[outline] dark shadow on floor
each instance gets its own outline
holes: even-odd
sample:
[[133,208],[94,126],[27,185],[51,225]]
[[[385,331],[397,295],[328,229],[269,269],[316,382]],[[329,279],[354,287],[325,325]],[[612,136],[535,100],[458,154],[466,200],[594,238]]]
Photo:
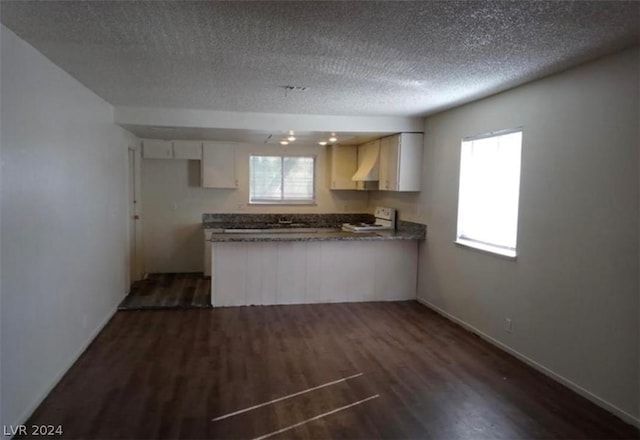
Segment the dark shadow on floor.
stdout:
[[169,309],[211,308],[210,295],[210,279],[204,278],[202,272],[194,273],[173,273],[151,274],[145,279],[134,283],[129,294],[124,299],[119,306],[119,310]]

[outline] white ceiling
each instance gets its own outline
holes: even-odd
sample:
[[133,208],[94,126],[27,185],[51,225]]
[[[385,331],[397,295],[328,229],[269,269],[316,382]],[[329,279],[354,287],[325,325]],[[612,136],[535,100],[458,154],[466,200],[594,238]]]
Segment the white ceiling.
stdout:
[[[225,111],[339,115],[423,115],[481,97],[639,42],[639,2],[488,2],[484,1],[466,2],[180,2],[2,1],[0,7],[2,23],[114,106],[130,106],[205,109]],[[284,85],[308,86],[309,91],[285,94]]]

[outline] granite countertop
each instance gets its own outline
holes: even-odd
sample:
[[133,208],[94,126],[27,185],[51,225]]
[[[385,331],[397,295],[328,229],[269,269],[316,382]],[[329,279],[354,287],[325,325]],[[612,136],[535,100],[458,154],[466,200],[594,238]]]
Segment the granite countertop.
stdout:
[[299,242],[322,241],[382,241],[405,240],[421,240],[425,238],[424,234],[418,233],[414,231],[394,231],[360,232],[330,231],[332,232],[316,232],[298,233],[294,232],[286,233],[215,233],[211,234],[211,242]]
[[[294,242],[323,241],[377,241],[400,240],[423,240],[426,236],[426,225],[404,221],[397,221],[397,230],[391,231],[357,232],[349,232],[341,231],[342,223],[373,223],[374,217],[370,214],[203,214],[203,227],[210,232],[210,242]],[[266,230],[243,233],[237,229],[255,229]],[[296,226],[284,224],[280,220],[286,220]],[[225,232],[226,229],[235,229],[235,232]]]

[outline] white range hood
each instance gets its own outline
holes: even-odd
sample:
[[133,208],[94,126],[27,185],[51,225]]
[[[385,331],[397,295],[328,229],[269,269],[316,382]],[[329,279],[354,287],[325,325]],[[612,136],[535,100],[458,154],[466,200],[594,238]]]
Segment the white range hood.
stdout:
[[378,172],[378,161],[380,150],[380,142],[378,140],[359,146],[358,149],[358,168],[356,172],[352,177],[352,181],[379,181]]

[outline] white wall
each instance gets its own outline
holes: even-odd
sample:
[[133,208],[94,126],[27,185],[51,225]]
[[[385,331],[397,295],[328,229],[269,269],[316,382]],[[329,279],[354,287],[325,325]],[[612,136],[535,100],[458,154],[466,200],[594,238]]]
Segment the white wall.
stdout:
[[[639,209],[638,172],[640,75],[638,50],[627,51],[426,119],[423,192],[417,195],[372,195],[370,205],[392,205],[401,210],[401,218],[423,220],[428,226],[427,240],[421,251],[418,297],[567,380],[603,405],[629,419],[638,419],[640,382],[639,297]],[[520,126],[524,126],[517,262],[509,261],[455,245],[460,139],[466,136]],[[513,320],[513,334],[507,334],[503,329],[505,316]]]
[[[2,162],[2,121],[0,116],[0,247],[1,249],[2,237],[2,202],[1,204],[2,196]],[[1,375],[2,367],[2,335],[0,334],[0,425],[4,422],[2,398],[3,394],[2,389],[2,379]],[[2,278],[2,253],[0,250],[0,332],[2,331]],[[0,55],[0,77],[2,70],[2,58]],[[2,40],[1,27],[0,30],[0,45],[1,47]],[[0,114],[1,116],[2,99],[0,99]],[[0,80],[0,96],[1,98],[2,84]]]
[[1,124],[2,197],[1,250],[2,271],[1,288],[1,340],[2,424],[22,423],[110,317],[128,288],[126,170],[127,144],[136,140],[113,123],[113,108],[83,86],[6,28],[1,29]]
[[[239,183],[239,189],[203,189],[200,184],[200,161],[146,159],[142,160],[142,193],[143,255],[146,273],[203,271],[203,252],[204,240],[202,226],[202,213],[308,213],[367,212],[369,193],[360,191],[329,191],[329,169],[327,165],[326,147],[315,146],[277,146],[238,144],[236,160],[236,171]],[[249,191],[249,157],[250,153],[269,154],[307,154],[316,156],[316,206],[264,206],[248,205]]]

